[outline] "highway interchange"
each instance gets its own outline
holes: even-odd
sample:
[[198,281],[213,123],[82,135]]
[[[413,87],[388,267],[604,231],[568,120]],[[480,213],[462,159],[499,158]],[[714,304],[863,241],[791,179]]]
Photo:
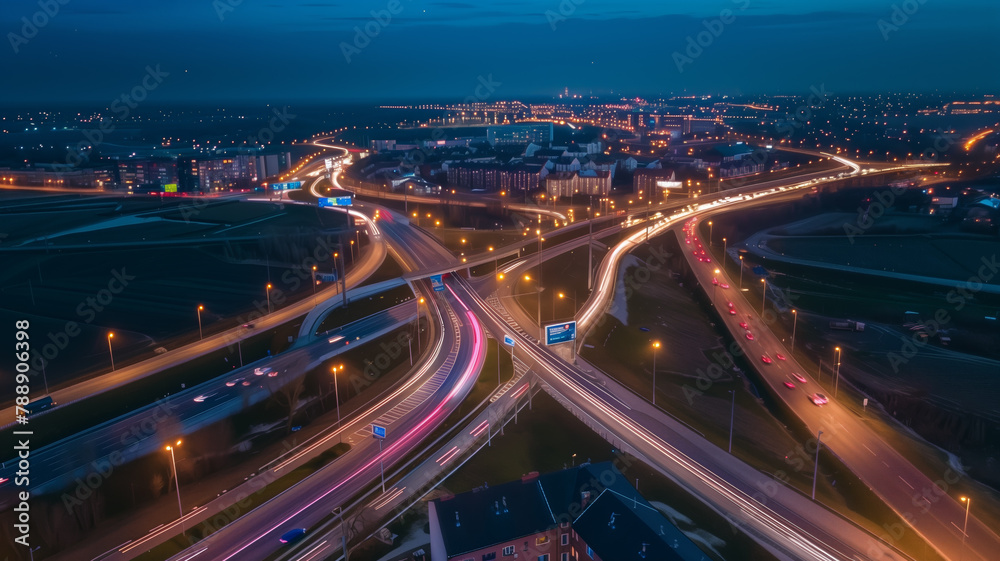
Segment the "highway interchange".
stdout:
[[[367,202],[353,211],[371,222],[378,213],[378,227],[391,253],[401,262],[416,293],[427,298],[427,312],[437,326],[431,351],[422,357],[406,381],[335,429],[266,467],[275,473],[306,461],[348,435],[353,445],[349,453],[172,559],[265,559],[281,546],[276,538],[291,527],[311,527],[379,479],[379,464],[389,468],[422,448],[422,442],[464,397],[482,365],[486,335],[517,337],[516,358],[529,365],[539,384],[565,405],[586,414],[592,427],[613,436],[622,446],[669,475],[742,528],[781,559],[906,559],[893,545],[855,527],[831,511],[726,454],[583,361],[569,362],[563,351],[538,345],[538,330],[523,312],[502,304],[520,270],[537,263],[538,255],[521,256],[506,266],[508,280],[466,279],[459,273],[446,280],[445,292],[434,293],[422,279],[435,272],[455,272],[496,259],[492,254],[464,265],[423,231],[410,227],[405,216]],[[713,303],[737,342],[760,367],[762,376],[811,431],[823,430],[823,443],[948,560],[962,557],[961,531],[955,524],[965,512],[956,499],[939,493],[934,483],[835,401],[818,408],[805,397],[809,381],[792,391],[782,384],[801,369],[749,303],[733,289],[720,289]],[[604,314],[614,296],[616,273],[623,257],[648,237],[677,233],[682,245],[697,238],[696,222],[716,212],[764,204],[837,179],[831,172],[753,185],[695,205],[660,205],[656,217],[629,230],[629,235],[609,251],[596,273],[594,290],[577,315],[582,335]],[[107,559],[128,559],[175,535],[182,524],[191,525],[225,509],[225,501],[199,506],[185,516],[108,552]],[[344,337],[374,337],[420,313],[414,302],[344,327]],[[281,372],[306,370],[331,356],[330,342],[321,339],[269,360],[268,365]],[[970,525],[966,558],[987,560],[1000,544],[997,535],[973,518]],[[731,279],[685,252],[702,286],[711,286],[713,276],[735,287]],[[211,409],[210,418],[227,415],[225,389],[198,403],[186,394],[178,398]],[[585,235],[544,250],[543,260],[590,243]],[[381,451],[367,431],[372,422],[389,424],[391,436]],[[331,547],[329,538],[323,543],[307,541],[300,550],[310,560]],[[859,164],[836,157],[850,175],[862,173]],[[745,339],[740,322],[747,322],[755,340]],[[787,357],[763,364],[756,354]],[[483,423],[478,417],[464,428],[474,433]],[[234,376],[252,377],[253,364]],[[594,233],[599,237],[621,227],[613,226]],[[190,390],[193,394],[206,395],[202,387]],[[54,462],[55,473],[68,467]],[[738,313],[728,314],[730,300]],[[446,451],[457,457],[458,445]],[[916,499],[922,492],[926,506]]]

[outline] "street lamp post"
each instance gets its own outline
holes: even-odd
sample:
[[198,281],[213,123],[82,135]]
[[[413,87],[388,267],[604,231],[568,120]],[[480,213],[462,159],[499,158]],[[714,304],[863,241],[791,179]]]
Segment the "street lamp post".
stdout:
[[968,525],[969,511],[971,504],[971,498],[962,496],[960,500],[966,504],[966,509],[964,523],[963,527],[962,550],[960,556],[959,561],[961,561],[964,556],[966,546],[967,530]]
[[724,243],[724,249],[722,259],[722,269],[724,270],[726,269],[727,253],[727,239],[728,238],[724,237],[722,239]]
[[729,445],[728,450],[731,455],[732,449],[734,427],[735,407],[735,390],[729,390],[732,395],[731,414],[730,432],[729,439]]
[[[716,276],[714,279],[713,277],[712,290],[711,303],[714,307],[715,303],[714,300],[718,279]],[[717,275],[720,273],[720,269],[715,269],[713,274]]]
[[795,337],[797,325],[797,310],[793,309],[792,311],[793,317],[793,330],[791,338],[791,352],[794,353],[795,343]]
[[201,318],[201,312],[203,311],[204,307],[203,305],[199,305],[197,308],[197,312],[199,329],[199,340],[203,339],[202,323]]
[[[338,368],[337,366],[332,367],[332,372],[334,376],[335,398],[337,406],[338,430],[341,428],[341,416],[340,412],[339,389],[339,385],[337,376]],[[340,364],[339,369],[342,372],[345,366],[341,365]],[[342,435],[341,438],[342,441]]]
[[113,372],[115,367],[113,355],[113,351],[111,341],[114,336],[114,332],[109,332],[107,336],[110,357],[111,361],[111,366]]
[[653,363],[652,367],[653,389],[653,397],[652,402],[655,407],[656,387],[656,359],[657,351],[661,346],[660,342],[655,341],[652,346]]
[[766,305],[766,279],[761,279],[762,285],[763,285],[762,290],[762,312],[761,312],[763,315]]
[[708,221],[708,224],[710,228],[710,238],[709,240],[710,246],[714,245],[714,228],[713,221]]
[[817,437],[816,450],[814,464],[814,475],[812,489],[812,500],[816,501],[815,500],[816,492],[816,483],[818,475],[818,461],[819,453],[821,445],[821,437],[824,431],[820,430]]
[[266,294],[268,309],[268,314],[270,314],[272,310],[271,311],[270,292],[271,288],[272,290],[272,286],[269,282],[266,286]]
[[317,282],[316,278],[317,266],[313,265],[312,268],[312,277],[311,282],[313,289],[313,306],[317,305],[316,304],[315,300],[316,294],[316,290]]
[[[175,459],[174,448],[180,446],[182,442],[181,440],[177,440],[175,444],[166,446],[166,450],[170,452],[173,470],[174,479],[177,497],[179,513],[179,519],[183,520],[183,511],[180,492],[179,489],[179,479],[177,474],[176,461]],[[183,521],[182,522],[182,533],[184,532]]]
[[739,256],[740,264],[740,282],[739,287],[742,292],[743,286],[743,256],[741,255]]
[[538,237],[538,253],[539,263],[538,261],[539,276],[537,285],[538,291],[538,295],[537,299],[538,305],[538,317],[540,333],[542,328],[541,305],[542,274],[543,261],[542,258],[542,243],[541,230],[536,228],[536,233]]
[[839,383],[839,373],[841,361],[841,348],[836,346],[835,351],[836,354],[835,359],[835,388],[834,395],[836,399],[838,391]]
[[425,298],[421,297],[418,301],[418,309],[416,327],[418,337],[418,354],[422,348],[421,341],[420,316],[420,306],[425,303]]

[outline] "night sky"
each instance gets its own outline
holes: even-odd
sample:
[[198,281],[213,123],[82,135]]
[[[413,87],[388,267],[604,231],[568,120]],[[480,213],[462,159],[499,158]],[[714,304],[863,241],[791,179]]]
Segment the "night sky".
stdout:
[[[276,2],[272,0],[176,0],[170,1],[44,0],[60,7],[54,17],[44,15],[37,0],[4,0],[0,23],[6,37],[0,56],[5,74],[0,103],[111,101],[141,83],[148,64],[168,74],[148,98],[162,102],[214,100],[283,102],[297,100],[461,100],[474,93],[482,78],[497,85],[489,97],[550,96],[567,87],[576,93],[647,95],[678,93],[805,93],[822,83],[832,93],[892,91],[963,91],[985,93],[998,88],[995,35],[1000,7],[995,0],[721,0],[715,1],[557,0],[475,3],[414,0]],[[356,44],[355,25],[378,33]],[[713,25],[717,38],[702,22],[718,19],[726,9],[728,22]],[[44,23],[33,37],[21,18]],[[685,52],[701,31],[704,49]],[[392,15],[387,25],[378,24],[371,11]]]

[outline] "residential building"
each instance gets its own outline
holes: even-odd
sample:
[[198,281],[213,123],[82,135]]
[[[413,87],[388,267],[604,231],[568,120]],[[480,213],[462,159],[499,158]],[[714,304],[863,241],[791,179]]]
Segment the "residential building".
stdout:
[[555,172],[548,175],[546,179],[546,191],[548,196],[556,199],[564,197],[570,197],[574,194],[579,192],[580,186],[579,174],[576,172]]
[[588,464],[541,476],[531,473],[515,481],[454,496],[446,496],[429,503],[431,546],[431,561],[492,561],[496,560],[541,561],[632,561],[646,559],[661,561],[708,561],[709,557],[633,488],[611,461],[598,464]]
[[554,134],[553,123],[525,123],[523,124],[492,126],[487,128],[487,142],[492,146],[510,146],[535,144],[543,146],[547,146],[551,144]]
[[209,159],[201,159],[197,160],[198,172],[198,186],[202,192],[211,192],[227,190],[251,190],[255,188],[258,181],[257,156],[243,154]]
[[584,170],[579,173],[579,193],[587,195],[609,195],[612,184],[612,176],[610,171],[598,170]]
[[173,159],[160,158],[154,159],[129,159],[117,161],[115,182],[119,187],[131,190],[141,186],[147,186],[162,187],[166,185],[179,183],[177,164]]
[[548,171],[545,166],[538,164],[517,164],[505,168],[500,171],[500,189],[508,193],[520,191],[526,191],[530,192],[539,189],[543,180],[549,175]]
[[633,194],[647,196],[652,193],[657,199],[663,196],[663,192],[666,191],[673,193],[682,192],[686,193],[686,189],[683,183],[676,180],[676,175],[674,169],[637,169],[633,176]]

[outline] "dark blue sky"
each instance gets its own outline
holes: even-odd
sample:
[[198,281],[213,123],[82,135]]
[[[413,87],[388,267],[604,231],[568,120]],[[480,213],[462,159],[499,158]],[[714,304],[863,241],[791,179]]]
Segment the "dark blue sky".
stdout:
[[[277,2],[273,0],[190,0],[126,2],[115,0],[68,0],[52,18],[41,13],[38,0],[4,0],[0,22],[6,41],[0,49],[5,78],[0,103],[93,101],[107,103],[141,83],[149,64],[169,74],[148,97],[155,101],[208,100],[287,102],[305,99],[364,100],[462,99],[473,94],[481,76],[499,84],[490,99],[550,95],[567,87],[579,92],[650,95],[683,92],[808,94],[810,86],[824,84],[829,92],[961,90],[987,92],[998,90],[995,35],[1000,13],[996,0],[792,0],[643,1],[633,0],[519,0],[488,3],[412,0]],[[730,9],[729,24],[714,25],[717,37],[708,32],[703,21],[717,18]],[[388,25],[377,24],[371,12],[397,10]],[[355,43],[355,25],[377,32],[375,37]],[[33,37],[21,18],[44,23]],[[703,52],[686,48],[702,32]],[[917,10],[893,19],[894,5]],[[346,60],[342,43],[354,45]]]

